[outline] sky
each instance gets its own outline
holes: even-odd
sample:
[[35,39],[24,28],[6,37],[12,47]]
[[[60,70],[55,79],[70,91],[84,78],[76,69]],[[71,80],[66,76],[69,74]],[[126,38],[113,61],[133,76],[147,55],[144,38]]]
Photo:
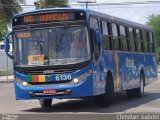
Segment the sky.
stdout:
[[[160,4],[152,4],[148,5],[140,4],[142,5],[137,5],[121,6],[89,6],[88,9],[94,10],[96,11],[103,12],[103,13],[118,17],[132,21],[139,23],[144,24],[148,21],[147,17],[152,14],[156,14],[160,13]],[[96,0],[96,2],[97,3],[112,3],[129,2],[139,2],[148,1],[146,0]],[[69,0],[71,7],[76,8],[85,8],[85,6],[79,5],[75,5],[75,2],[76,4],[78,0]],[[36,8],[34,7],[24,7],[24,8],[23,12],[30,11],[34,10]],[[29,5],[33,5],[33,4],[35,0],[26,0],[26,4]],[[153,0],[156,1],[160,1],[160,0]],[[95,0],[91,0],[91,1],[95,1]]]

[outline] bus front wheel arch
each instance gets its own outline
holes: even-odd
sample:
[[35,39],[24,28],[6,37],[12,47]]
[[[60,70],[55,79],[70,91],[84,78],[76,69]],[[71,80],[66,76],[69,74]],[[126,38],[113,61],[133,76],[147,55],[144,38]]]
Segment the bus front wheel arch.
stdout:
[[106,80],[106,84],[105,89],[106,90],[104,94],[95,96],[95,103],[100,107],[108,107],[111,103],[113,97],[114,91],[114,87],[113,78],[111,72],[108,72]]

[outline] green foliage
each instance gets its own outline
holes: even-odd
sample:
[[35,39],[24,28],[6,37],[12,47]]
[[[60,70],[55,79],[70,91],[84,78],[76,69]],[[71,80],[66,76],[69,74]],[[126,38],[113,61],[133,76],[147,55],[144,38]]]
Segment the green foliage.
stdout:
[[22,4],[26,4],[26,1],[24,0],[17,0],[18,2]]
[[51,8],[60,7],[68,7],[68,0],[39,0],[34,3],[37,9]]
[[17,0],[0,0],[0,41],[4,40],[4,36],[6,35],[7,31],[7,24],[9,24],[11,20],[11,19],[14,15],[15,14],[16,14],[23,9],[21,7],[16,1]]
[[156,41],[156,48],[157,58],[159,62],[160,60],[160,14],[154,15],[156,14],[153,14],[148,17],[148,22],[146,24],[153,27],[155,39]]
[[7,23],[9,23],[11,19],[14,15],[15,14],[16,14],[23,9],[21,7],[15,0],[0,0],[0,7],[1,5],[0,10],[0,18],[6,22]]
[[1,20],[0,21],[0,41],[3,41],[4,39],[5,34],[6,36],[7,30],[7,26],[5,22]]

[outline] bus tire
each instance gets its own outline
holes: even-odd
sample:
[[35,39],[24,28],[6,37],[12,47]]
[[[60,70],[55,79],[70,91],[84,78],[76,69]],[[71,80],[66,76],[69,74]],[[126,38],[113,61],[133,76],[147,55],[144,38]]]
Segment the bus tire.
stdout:
[[113,80],[111,76],[109,76],[107,77],[106,86],[106,90],[105,94],[95,96],[95,103],[100,107],[108,107],[111,103],[113,97],[114,91],[114,85]]
[[42,99],[40,100],[39,101],[39,102],[42,108],[50,108],[52,105],[52,99]]
[[127,90],[126,93],[128,98],[141,98],[143,96],[144,92],[144,88],[145,84],[144,86],[145,80],[145,78],[143,73],[141,71],[140,78],[140,87],[139,88],[135,88],[130,90]]

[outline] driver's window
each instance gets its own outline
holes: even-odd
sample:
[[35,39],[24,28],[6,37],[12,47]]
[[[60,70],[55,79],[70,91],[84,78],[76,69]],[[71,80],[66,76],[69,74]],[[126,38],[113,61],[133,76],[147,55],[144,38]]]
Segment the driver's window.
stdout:
[[95,30],[99,30],[98,19],[96,18],[92,18],[91,16],[90,21],[90,28]]

